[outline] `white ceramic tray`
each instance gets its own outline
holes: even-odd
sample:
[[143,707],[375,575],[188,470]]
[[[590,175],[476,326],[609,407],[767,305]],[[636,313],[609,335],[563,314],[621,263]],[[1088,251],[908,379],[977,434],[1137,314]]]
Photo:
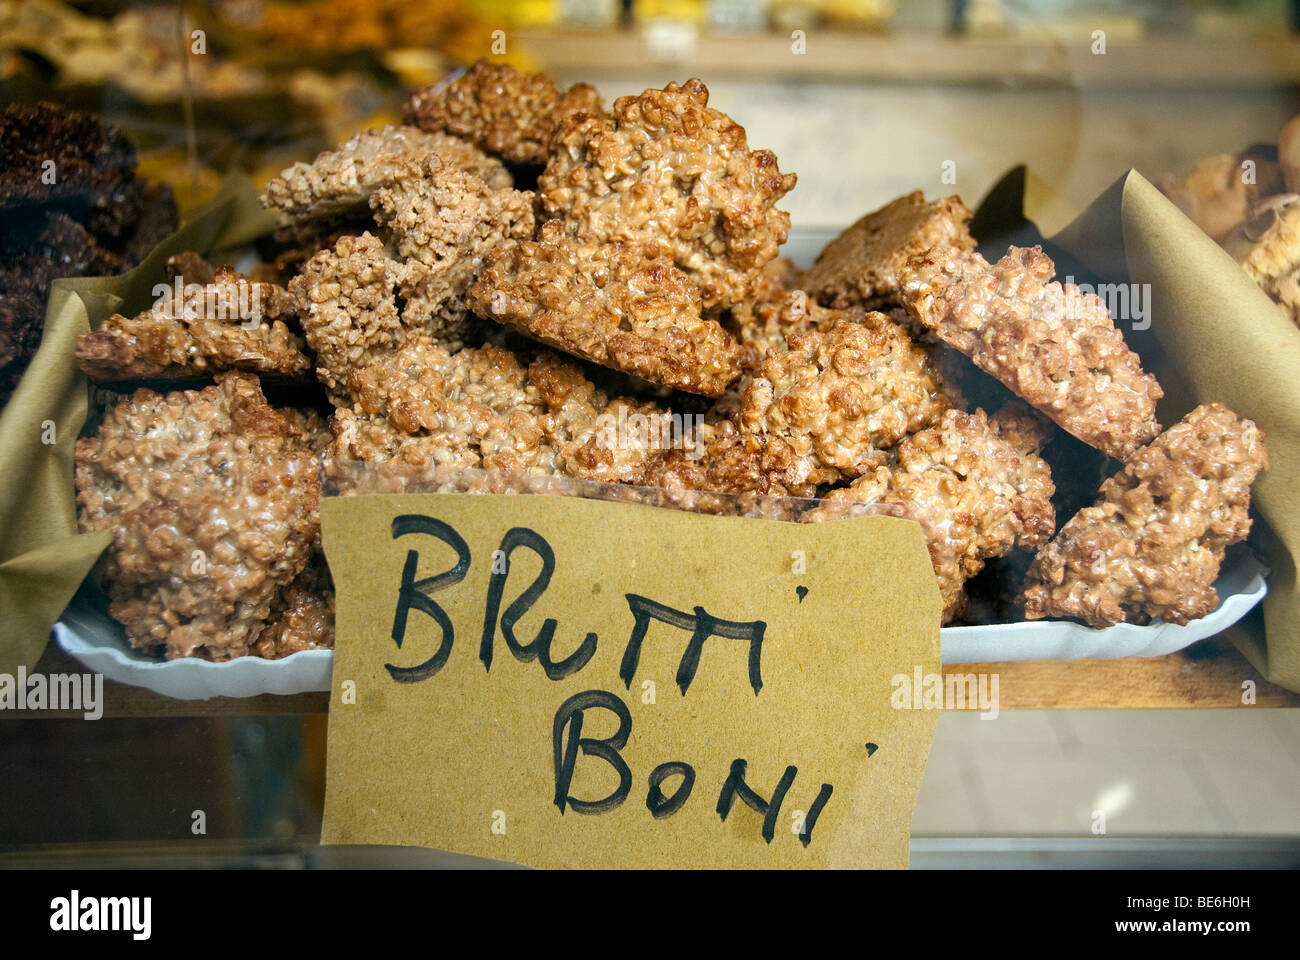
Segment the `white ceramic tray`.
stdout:
[[1147,625],[1121,624],[1100,631],[1072,621],[1043,621],[945,628],[941,631],[942,643],[941,657],[943,664],[1032,660],[1113,659],[1127,657],[1157,657],[1167,655],[1225,630],[1248,614],[1268,593],[1264,568],[1244,550],[1225,565],[1215,586],[1222,602],[1209,616],[1182,626],[1158,621]]
[[333,655],[331,650],[303,651],[282,660],[267,660],[252,656],[219,663],[194,659],[160,660],[146,656],[131,648],[120,626],[98,610],[72,606],[53,627],[54,638],[61,648],[92,671],[114,681],[144,688],[175,699],[196,700],[220,696],[241,698],[270,693],[286,695],[330,689]]
[[[1144,626],[1124,624],[1098,631],[1073,622],[1053,621],[943,628],[941,634],[943,664],[1027,660],[1164,656],[1222,631],[1246,615],[1268,592],[1262,567],[1243,551],[1224,569],[1216,586],[1223,600],[1210,616],[1183,626],[1159,622]],[[217,696],[238,697],[330,690],[333,651],[305,651],[276,662],[250,656],[219,664],[193,659],[158,661],[131,649],[121,628],[104,614],[89,607],[72,606],[54,628],[54,636],[61,648],[89,669],[115,681],[144,688],[177,699],[205,699]]]

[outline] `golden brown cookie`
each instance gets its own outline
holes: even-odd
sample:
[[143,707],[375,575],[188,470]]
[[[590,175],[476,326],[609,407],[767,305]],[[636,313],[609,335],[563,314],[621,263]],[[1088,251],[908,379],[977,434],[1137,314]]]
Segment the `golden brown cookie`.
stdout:
[[388,126],[359,133],[333,150],[321,153],[311,163],[297,162],[268,182],[262,198],[263,205],[279,209],[280,225],[301,231],[311,224],[366,212],[369,199],[376,190],[410,174],[427,156],[436,155],[452,167],[480,177],[490,189],[510,188],[513,180],[500,161],[486,155],[470,143],[444,133],[430,133],[411,126]]
[[788,443],[801,467],[792,475],[783,472],[783,484],[801,490],[862,475],[883,462],[884,453],[905,437],[933,425],[947,407],[939,376],[924,349],[910,340],[905,331],[883,314],[872,312],[858,322],[843,315],[825,327],[789,335],[788,349],[771,351],[756,372],[742,400],[738,423],[741,431]]
[[896,464],[881,466],[853,482],[849,487],[830,492],[823,504],[803,516],[804,521],[817,522],[861,515],[889,515],[915,520],[922,525],[944,603],[944,622],[950,622],[960,611],[964,601],[963,584],[982,569],[988,559],[1003,556],[1015,548],[1037,550],[1053,535],[1055,519],[1051,498],[1055,488],[1047,464],[1034,454],[1019,452],[991,427],[982,409],[971,414],[949,409],[935,426],[907,438],[898,447]]
[[254,376],[224,373],[215,387],[161,394],[143,388],[110,409],[95,434],[77,441],[75,459],[79,530],[112,530],[106,574],[111,614],[123,624],[133,646],[168,656],[224,660],[248,654],[268,620],[281,591],[302,572],[319,536],[317,506],[320,490],[318,463],[287,420],[268,405]]
[[568,235],[592,243],[622,242],[644,247],[653,244],[664,249],[670,259],[698,285],[705,310],[721,310],[749,299],[764,266],[775,258],[789,231],[789,215],[774,206],[795,184],[796,176],[781,173],[771,150],[750,151],[744,128],[723,113],[708,106],[708,90],[700,80],[694,80],[617,99],[610,114],[577,114],[559,130],[548,164],[538,181],[539,197],[546,215],[560,219]]
[[[231,267],[223,266],[212,275],[211,282],[199,285],[178,274],[166,293],[153,307],[131,318],[114,313],[97,329],[76,335],[75,353],[79,369],[100,383],[154,379],[202,379],[225,370],[241,370],[285,380],[309,380],[312,367],[303,340],[288,328],[295,316],[293,300],[285,289],[274,284],[251,282]],[[191,263],[191,275],[205,276],[204,272]]]
[[1160,428],[1155,418],[1155,404],[1164,394],[1155,378],[1142,370],[1139,358],[1129,349],[1111,319],[1106,304],[1094,294],[1083,294],[1075,284],[1052,282],[1056,267],[1040,248],[1010,248],[1006,256],[992,266],[977,253],[939,247],[908,263],[901,272],[903,306],[924,326],[1073,435],[1120,460],[1158,435]]
[[603,111],[603,102],[596,90],[588,84],[578,84],[562,92],[544,74],[524,74],[507,65],[480,59],[461,75],[454,74],[412,95],[406,105],[407,121],[426,131],[444,131],[469,140],[484,150],[513,164],[545,164],[556,129],[572,115],[582,112],[594,114]]
[[333,247],[316,253],[288,285],[308,344],[316,354],[316,374],[338,404],[344,401],[349,372],[396,348],[408,335],[397,310],[396,293],[400,266],[386,255],[383,242],[368,232],[357,236],[343,235]]
[[532,193],[492,189],[481,178],[450,165],[435,155],[422,160],[412,172],[377,190],[370,199],[377,221],[386,231],[400,260],[398,294],[404,301],[402,320],[406,327],[428,333],[454,350],[464,345],[477,322],[470,314],[464,298],[490,251],[510,241],[531,238],[535,228]]
[[972,214],[956,195],[927,203],[921,191],[915,191],[861,218],[827,246],[803,278],[803,287],[825,305],[840,308],[855,306],[875,307],[898,302],[899,270],[911,259],[936,246],[947,246],[959,250],[972,250],[975,245],[967,226]]
[[687,276],[652,246],[647,257],[643,249],[629,244],[583,242],[567,236],[555,220],[544,224],[540,240],[503,245],[493,251],[468,297],[469,307],[481,316],[508,325],[534,339],[593,362],[634,375],[653,383],[707,396],[719,396],[740,374],[740,354],[736,342],[717,321],[702,317],[699,291]]
[[1218,403],[1200,406],[1132,456],[1120,472],[1103,483],[1099,502],[1078,512],[1037,556],[1028,573],[1024,598],[1026,618],[1073,617],[1099,628],[1123,622],[1145,623],[1156,618],[1179,625],[1208,615],[1219,605],[1214,586],[1226,547],[1244,539],[1252,526],[1249,514],[1251,484],[1268,463],[1261,430]]

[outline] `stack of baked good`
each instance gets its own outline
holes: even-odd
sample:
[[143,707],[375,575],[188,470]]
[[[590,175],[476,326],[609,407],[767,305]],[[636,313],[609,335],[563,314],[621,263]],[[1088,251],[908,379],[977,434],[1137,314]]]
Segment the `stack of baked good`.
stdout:
[[45,307],[51,283],[57,278],[118,273],[136,264],[156,243],[176,228],[177,211],[169,188],[148,185],[136,176],[136,149],[120,130],[106,125],[92,115],[44,103],[33,106],[10,103],[0,113],[0,408],[5,405],[39,345]]
[[[590,86],[558,90],[549,80],[483,62],[411,97],[406,125],[365,132],[268,183],[264,202],[278,210],[292,275],[283,286],[180,260],[172,266],[204,296],[177,297],[136,318],[114,317],[79,343],[81,367],[100,382],[216,376],[216,385],[162,394],[145,388],[121,400],[77,452],[82,527],[117,531],[108,569],[113,612],[138,646],[176,656],[273,655],[327,642],[328,582],[316,547],[318,472],[340,492],[549,490],[599,480],[635,499],[693,509],[819,522],[870,512],[915,519],[926,535],[949,623],[967,613],[965,584],[992,560],[1020,549],[1033,565],[1012,566],[1026,616],[1075,616],[1092,624],[1201,617],[1217,603],[1212,586],[1225,546],[1246,535],[1250,483],[1266,461],[1256,427],[1217,405],[1200,408],[1163,434],[1154,416],[1160,388],[1125,344],[1100,300],[1053,281],[1054,265],[1039,249],[1013,249],[992,265],[975,251],[962,201],[908,195],[863,218],[832,243],[805,275],[777,256],[790,220],[776,205],[795,183],[770,151],[750,149],[744,129],[712,106],[698,79],[605,103]],[[1040,449],[1063,430],[1124,463],[1098,501],[1057,530],[1053,478]],[[331,412],[271,407],[257,377],[323,386]],[[989,373],[1018,396],[987,411],[967,401],[963,384]]]
[[1201,159],[1186,178],[1168,176],[1158,183],[1163,192],[1226,250],[1295,323],[1300,326],[1300,115],[1283,126],[1276,145],[1261,145],[1237,154],[1218,154]]

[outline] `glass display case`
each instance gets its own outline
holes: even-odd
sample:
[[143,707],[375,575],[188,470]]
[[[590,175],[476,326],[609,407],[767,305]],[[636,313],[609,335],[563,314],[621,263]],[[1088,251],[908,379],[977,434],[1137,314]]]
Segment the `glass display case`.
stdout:
[[[992,680],[992,698],[944,702],[911,819],[911,867],[1298,867],[1300,854],[1300,632],[1295,628],[1294,491],[1300,399],[1288,366],[1300,348],[1300,4],[1278,0],[1171,4],[1058,0],[547,2],[241,0],[170,2],[0,1],[0,210],[0,527],[0,865],[7,867],[501,867],[509,862],[414,846],[323,845],[329,717],[344,695],[331,671],[334,601],[314,497],[407,490],[471,492],[460,478],[421,486],[379,461],[521,469],[529,484],[483,480],[487,492],[525,492],[545,472],[651,492],[643,502],[681,506],[680,491],[800,498],[808,511],[847,501],[920,523],[944,594],[942,652],[947,688]],[[573,425],[580,415],[539,402],[538,342],[566,356],[596,410],[671,410],[693,418],[702,456],[608,467]],[[866,328],[891,338],[895,366],[862,380],[827,358]],[[991,463],[1017,462],[1014,481],[911,440],[938,425],[936,445],[969,428]],[[894,433],[869,418],[897,414],[908,362],[936,371]],[[388,277],[386,297],[326,316],[366,268]],[[1015,394],[1039,439],[1032,451],[996,409]],[[1044,279],[1035,263],[998,261],[1041,243],[1056,261]],[[332,462],[352,457],[376,474],[356,490]],[[770,517],[766,507],[690,503],[684,510]],[[1170,433],[1195,407],[1219,401],[1228,412]],[[954,258],[927,276],[916,259],[934,243]],[[920,190],[913,211],[853,225]],[[227,370],[260,375],[262,390],[241,396]],[[371,610],[387,631],[393,607],[385,596]],[[1036,495],[1030,461],[1051,477]]]

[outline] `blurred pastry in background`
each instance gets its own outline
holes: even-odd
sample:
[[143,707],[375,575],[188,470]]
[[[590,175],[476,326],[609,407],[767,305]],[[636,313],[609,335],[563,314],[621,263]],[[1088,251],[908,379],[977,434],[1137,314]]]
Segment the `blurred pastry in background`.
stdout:
[[1186,177],[1167,176],[1160,179],[1157,185],[1181,210],[1212,238],[1219,240],[1249,216],[1260,199],[1282,191],[1284,185],[1280,165],[1269,160],[1244,154],[1221,154],[1202,158]]
[[261,36],[287,49],[320,53],[343,53],[362,50],[381,51],[400,47],[443,48],[460,37],[464,31],[478,26],[486,39],[491,29],[476,18],[467,4],[458,0],[316,0],[312,2],[283,2],[272,0],[268,3],[251,5],[237,2],[227,2],[219,7],[226,21],[255,31]]
[[[272,83],[265,70],[228,57],[190,56],[189,45],[182,45],[174,7],[167,8],[164,17],[153,10],[125,10],[108,21],[90,16],[56,0],[0,0],[0,51],[35,54],[55,67],[60,87],[117,86],[142,103],[158,103],[178,100],[186,86],[198,97],[216,100],[270,92]],[[186,23],[182,32],[187,38],[196,24]]]
[[1279,161],[1287,191],[1300,194],[1300,116],[1296,116],[1285,125],[1279,135],[1278,147]]
[[1259,207],[1251,219],[1240,224],[1223,240],[1223,245],[1257,284],[1287,311],[1295,322],[1300,326],[1300,299],[1296,294],[1300,279],[1300,194],[1275,195]]
[[43,103],[32,106],[9,103],[0,114],[0,328],[0,404],[6,403],[37,348],[51,282],[57,278],[118,273],[135,265],[164,237],[177,228],[177,210],[169,187],[148,185],[136,175],[136,149],[120,130],[105,124],[91,114]]
[[1218,155],[1202,159],[1187,178],[1167,177],[1158,180],[1159,188],[1185,213],[1230,254],[1293,322],[1300,326],[1300,115],[1285,124],[1279,134],[1275,154],[1270,144],[1252,148],[1238,155]]

